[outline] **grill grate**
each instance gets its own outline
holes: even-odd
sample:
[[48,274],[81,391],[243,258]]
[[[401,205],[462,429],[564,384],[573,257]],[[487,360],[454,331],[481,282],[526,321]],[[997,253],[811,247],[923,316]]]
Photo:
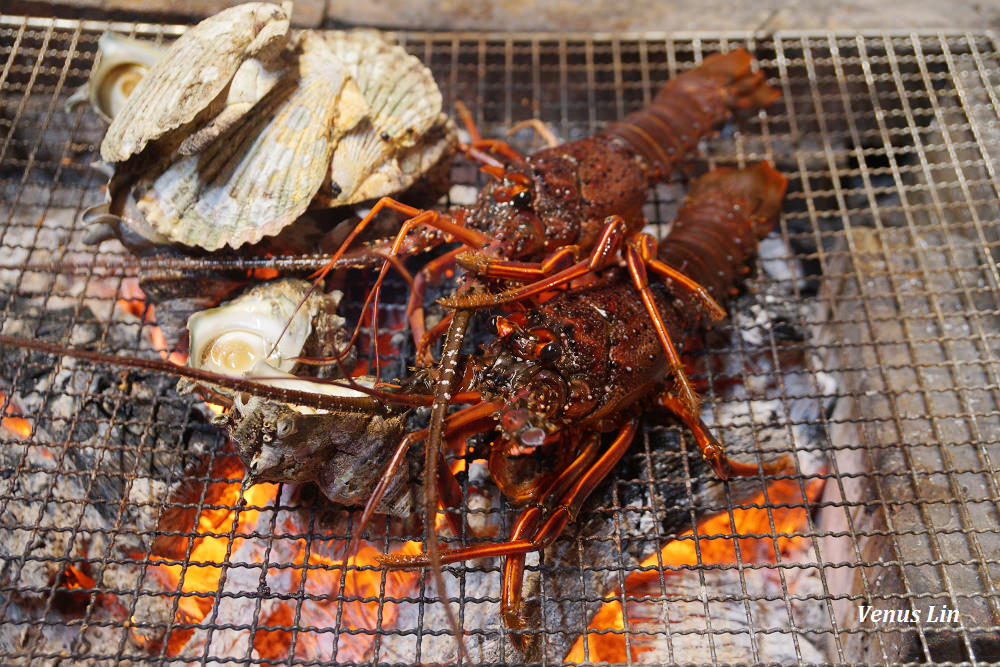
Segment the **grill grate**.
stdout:
[[[792,181],[780,229],[763,247],[757,275],[695,361],[716,429],[733,453],[795,452],[796,475],[727,485],[713,484],[677,426],[651,424],[573,530],[529,567],[534,661],[674,662],[801,661],[1000,661],[1000,380],[1000,207],[1000,61],[994,36],[976,33],[580,36],[407,33],[395,36],[434,70],[449,108],[458,99],[469,105],[485,136],[500,136],[518,120],[539,117],[570,141],[650,100],[657,83],[718,50],[745,43],[784,95],[770,110],[725,129],[689,167],[693,175],[715,166],[771,159]],[[242,468],[193,398],[177,396],[171,379],[4,349],[0,384],[3,425],[0,435],[0,660],[17,664],[96,663],[291,664],[444,661],[452,649],[436,594],[421,577],[376,572],[371,587],[353,591],[333,555],[351,520],[307,487],[277,485],[240,490]],[[104,127],[89,109],[63,110],[65,99],[86,79],[103,23],[1,17],[0,57],[0,319],[4,333],[156,359],[151,318],[133,288],[138,263],[112,243],[86,247],[79,213],[100,201],[102,177],[91,169]],[[496,561],[450,566],[446,574],[474,660],[485,662],[523,662],[495,619],[501,579]],[[657,230],[672,216],[685,187],[657,187],[647,211]],[[859,607],[920,611],[921,622],[858,622]],[[167,42],[182,30],[174,25],[112,24],[113,30]],[[506,535],[515,510],[464,508],[462,513],[496,515]],[[474,167],[459,163],[452,176],[459,185],[480,184]],[[940,624],[927,619],[929,605],[959,610],[958,617]],[[387,522],[378,548],[400,546],[399,528]],[[688,561],[663,546],[672,540],[694,547]],[[723,520],[689,535],[695,524],[715,514]],[[714,560],[718,545],[727,545],[733,557]],[[518,134],[514,142],[529,149],[534,138]]]

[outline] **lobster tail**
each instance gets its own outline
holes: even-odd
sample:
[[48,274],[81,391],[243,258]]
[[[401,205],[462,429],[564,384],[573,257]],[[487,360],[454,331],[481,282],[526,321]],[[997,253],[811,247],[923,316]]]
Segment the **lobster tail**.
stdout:
[[744,273],[744,268],[757,249],[758,241],[771,231],[779,214],[788,180],[769,163],[763,162],[745,169],[718,168],[702,176],[694,183],[667,236],[660,242],[657,255],[659,260],[678,270],[707,289],[713,298],[722,302]]
[[679,163],[695,148],[702,137],[729,118],[734,111],[766,107],[781,94],[766,83],[763,73],[750,71],[754,59],[744,48],[709,56],[701,65],[666,82],[649,106],[631,113],[623,120],[609,125],[603,132],[621,142],[641,159],[651,180],[661,180],[669,177]]

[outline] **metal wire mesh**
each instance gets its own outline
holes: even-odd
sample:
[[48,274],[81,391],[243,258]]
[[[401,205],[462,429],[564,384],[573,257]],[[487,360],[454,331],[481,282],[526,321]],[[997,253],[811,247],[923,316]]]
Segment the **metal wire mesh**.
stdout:
[[[693,175],[715,165],[773,160],[791,181],[783,220],[763,251],[756,276],[694,361],[715,428],[738,457],[793,453],[796,473],[739,485],[712,484],[678,427],[651,424],[569,534],[528,567],[532,652],[520,655],[495,617],[501,576],[494,561],[449,566],[447,594],[457,606],[474,659],[484,662],[723,662],[780,660],[862,662],[1000,661],[1000,471],[998,207],[1000,196],[1000,59],[991,34],[564,35],[408,34],[395,36],[434,70],[448,107],[464,100],[486,135],[499,136],[520,119],[541,118],[564,139],[575,139],[649,101],[659,82],[720,49],[746,44],[784,96],[770,110],[726,127],[687,169]],[[368,588],[352,589],[333,548],[351,520],[308,487],[285,485],[240,491],[242,468],[194,398],[177,396],[170,378],[3,350],[0,524],[0,660],[20,664],[92,663],[295,664],[443,661],[453,653],[436,594],[421,577],[375,572]],[[119,245],[86,246],[79,213],[102,200],[102,177],[90,168],[105,127],[89,109],[64,110],[67,96],[86,79],[104,24],[6,17],[0,18],[0,229],[3,333],[157,358],[145,305],[133,288],[137,265]],[[657,230],[667,222],[684,190],[683,183],[653,191],[647,213]],[[114,24],[117,31],[167,42],[182,30],[173,26]],[[920,610],[921,620],[877,620],[871,610]],[[459,162],[452,176],[458,184],[478,185],[475,167]],[[942,623],[930,617],[929,606],[960,611]],[[506,535],[515,510],[493,509]],[[386,527],[380,547],[399,547],[399,535]],[[674,540],[692,547],[688,556],[661,547]],[[723,522],[689,533],[715,515]]]

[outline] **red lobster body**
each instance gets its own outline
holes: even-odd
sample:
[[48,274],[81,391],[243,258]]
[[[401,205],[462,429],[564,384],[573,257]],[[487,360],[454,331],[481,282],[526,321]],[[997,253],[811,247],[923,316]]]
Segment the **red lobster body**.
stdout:
[[[640,295],[623,270],[616,268],[605,273],[595,284],[568,290],[520,313],[515,313],[501,327],[501,336],[485,348],[483,356],[468,360],[458,391],[480,391],[484,399],[504,404],[499,416],[504,441],[494,451],[529,453],[542,442],[550,451],[537,452],[541,459],[560,460],[564,455],[550,456],[553,442],[572,451],[581,433],[615,431],[643,407],[642,402],[671,385],[666,380],[670,370],[660,341],[650,324]],[[707,287],[712,297],[722,301],[733,291],[757,245],[770,230],[781,205],[787,180],[766,162],[745,170],[716,169],[696,181],[669,234],[659,245],[658,258],[683,268],[688,276]],[[686,291],[656,281],[651,286],[657,309],[675,341],[682,343],[706,324],[707,316]],[[514,501],[523,494],[507,493]]]
[[666,180],[706,134],[730,118],[735,109],[763,108],[775,100],[779,93],[764,82],[763,74],[751,72],[752,56],[742,48],[727,53],[710,56],[698,67],[666,82],[649,106],[631,113],[593,136],[543,150],[507,163],[501,178],[484,186],[475,206],[454,212],[465,220],[465,226],[488,235],[489,241],[482,253],[510,260],[536,259],[570,244],[585,250],[593,246],[608,216],[616,215],[624,220],[630,232],[638,232],[646,222],[641,212],[652,182]]
[[[701,420],[678,399],[671,369],[640,292],[627,272],[615,266],[583,286],[575,286],[498,320],[499,337],[485,348],[484,354],[459,361],[458,392],[478,392],[480,402],[447,418],[443,438],[449,442],[500,427],[489,454],[490,475],[512,503],[526,505],[507,542],[441,551],[441,563],[498,555],[506,556],[502,611],[510,629],[523,628],[520,587],[525,553],[547,547],[576,515],[589,495],[614,467],[635,435],[638,416],[646,405],[655,404],[673,411],[690,427],[707,458],[712,450],[723,461],[721,447]],[[684,266],[690,278],[706,285],[712,296],[721,300],[733,291],[762,237],[770,231],[781,205],[787,180],[766,162],[744,170],[717,169],[697,180],[669,235],[659,244],[659,258]],[[701,308],[692,307],[690,291],[657,281],[650,285],[654,306],[674,339],[682,342],[705,323]],[[394,566],[427,565],[428,556],[386,556],[382,562]],[[751,465],[728,462],[739,475],[774,471],[784,464]],[[443,499],[455,498],[453,479],[441,481]],[[619,432],[611,444],[604,445],[600,433]]]

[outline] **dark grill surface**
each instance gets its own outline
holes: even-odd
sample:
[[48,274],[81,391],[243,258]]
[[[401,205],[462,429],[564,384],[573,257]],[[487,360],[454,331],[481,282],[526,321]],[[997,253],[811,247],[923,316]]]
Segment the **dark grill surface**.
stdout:
[[[506,35],[396,34],[438,77],[447,109],[464,100],[486,136],[501,136],[520,119],[540,118],[565,141],[585,135],[649,101],[659,82],[718,50],[746,44],[783,96],[771,109],[729,125],[705,143],[678,183],[652,192],[647,213],[658,234],[677,208],[688,179],[712,167],[772,160],[791,181],[785,211],[728,323],[709,334],[691,362],[715,429],[735,457],[753,461],[789,453],[796,472],[726,485],[714,481],[678,425],[650,419],[630,453],[559,544],[528,564],[531,650],[520,655],[497,620],[500,561],[486,560],[448,567],[445,577],[474,661],[733,662],[737,661],[1000,662],[1000,249],[1000,61],[994,36],[979,33],[711,35]],[[196,397],[177,395],[171,378],[2,347],[0,364],[0,663],[9,664],[289,664],[442,662],[454,657],[453,643],[430,579],[361,567],[370,584],[355,588],[335,556],[352,518],[308,487],[266,485],[241,490],[242,467]],[[104,24],[1,17],[0,27],[0,332],[155,360],[154,320],[134,286],[138,263],[116,241],[87,247],[80,212],[102,201],[103,176],[91,168],[105,127],[89,108],[64,109],[65,100],[86,80]],[[168,42],[180,27],[117,23],[112,30]],[[452,176],[459,185],[482,185],[475,167],[458,159]],[[881,622],[872,611],[920,611],[920,622]],[[373,547],[400,548],[400,527],[388,523]],[[680,535],[691,556],[674,562],[662,547]],[[516,510],[477,508],[497,521],[506,535]],[[539,146],[529,131],[510,139],[524,151]],[[465,204],[471,190],[454,187],[450,199]],[[696,522],[715,516],[711,528],[689,535]],[[405,294],[388,307],[398,318]],[[958,613],[935,622],[942,607]]]

